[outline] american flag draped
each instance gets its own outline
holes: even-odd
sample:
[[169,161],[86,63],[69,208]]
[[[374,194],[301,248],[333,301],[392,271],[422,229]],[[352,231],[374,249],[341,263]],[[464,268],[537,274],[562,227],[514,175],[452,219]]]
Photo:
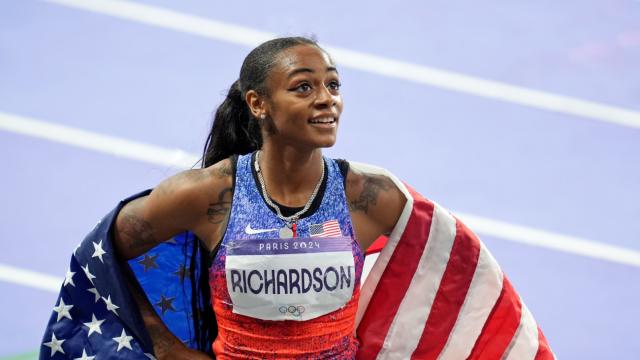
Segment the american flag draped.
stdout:
[[191,316],[191,283],[188,278],[189,268],[188,256],[193,250],[193,234],[187,233],[178,235],[137,258],[131,260],[126,264],[116,258],[111,240],[111,228],[120,209],[129,201],[148,194],[152,190],[146,190],[121,201],[116,208],[106,215],[86,237],[74,252],[41,345],[40,359],[146,359],[153,358],[152,346],[139,312],[125,282],[127,272],[132,271],[156,311],[176,336],[188,346],[196,348]]
[[[358,359],[555,359],[546,340],[531,314],[500,269],[495,260],[479,239],[461,222],[437,204],[425,199],[383,169],[351,162],[353,168],[390,176],[408,198],[405,209],[381,251],[368,251],[367,262],[375,261],[362,286],[357,321],[357,334],[361,344]],[[115,258],[111,241],[111,228],[118,212],[125,203],[150,192],[146,190],[121,201],[87,236],[74,253],[42,342],[40,359],[60,358],[83,359],[147,359],[153,357],[151,343],[135,303],[126,286],[124,275],[130,269]],[[172,331],[192,348],[195,342],[190,324],[190,289],[183,283],[185,250],[194,236],[186,234],[156,248],[147,254],[129,262],[151,303]]]
[[126,285],[124,272],[129,270],[115,256],[110,229],[118,212],[125,203],[138,196],[146,195],[149,190],[119,202],[117,207],[104,217],[86,237],[73,253],[57,302],[45,332],[40,352],[40,359],[60,358],[81,359],[119,358],[124,359],[152,359],[152,344],[144,327],[142,318]]
[[408,199],[401,216],[381,251],[368,256],[377,258],[362,287],[357,320],[357,333],[361,342],[358,359],[521,359],[525,360],[555,359],[545,338],[528,310],[482,242],[460,221],[439,205],[424,198],[384,169],[364,164],[350,163],[352,167],[361,171],[389,176]]

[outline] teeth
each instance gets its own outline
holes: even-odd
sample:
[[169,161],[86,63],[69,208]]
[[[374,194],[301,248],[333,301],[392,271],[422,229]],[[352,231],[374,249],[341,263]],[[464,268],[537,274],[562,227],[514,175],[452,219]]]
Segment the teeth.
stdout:
[[319,118],[311,120],[309,121],[312,123],[322,123],[324,124],[331,123],[335,122],[335,119],[331,117],[326,117],[324,118]]

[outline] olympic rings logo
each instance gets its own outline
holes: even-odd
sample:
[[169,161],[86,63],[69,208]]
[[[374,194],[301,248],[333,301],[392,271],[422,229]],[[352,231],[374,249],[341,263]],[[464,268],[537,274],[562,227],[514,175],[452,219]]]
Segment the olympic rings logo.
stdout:
[[289,314],[296,317],[300,317],[302,313],[306,312],[305,311],[305,307],[301,305],[297,306],[291,305],[287,306],[283,306],[279,307],[279,312],[286,315]]

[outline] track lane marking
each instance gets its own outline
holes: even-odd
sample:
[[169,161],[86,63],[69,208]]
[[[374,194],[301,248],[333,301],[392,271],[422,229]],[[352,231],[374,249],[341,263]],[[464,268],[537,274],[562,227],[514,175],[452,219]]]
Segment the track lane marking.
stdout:
[[107,135],[32,118],[6,113],[0,111],[0,130],[11,132],[64,144],[67,145],[120,157],[173,168],[190,168],[198,161],[199,157],[188,153],[180,149],[171,149],[118,137]]
[[63,282],[64,278],[63,276],[57,277],[47,274],[0,263],[0,281],[8,282],[19,285],[55,293],[60,292],[60,287]]
[[[640,111],[585,100],[574,97],[552,93],[454,72],[333,46],[323,45],[332,55],[340,65],[362,71],[443,89],[564,114],[640,129]],[[164,8],[127,1],[117,0],[43,0],[49,3],[67,7],[101,14],[153,26],[252,48],[265,41],[273,38],[278,35],[246,27],[213,20]]]

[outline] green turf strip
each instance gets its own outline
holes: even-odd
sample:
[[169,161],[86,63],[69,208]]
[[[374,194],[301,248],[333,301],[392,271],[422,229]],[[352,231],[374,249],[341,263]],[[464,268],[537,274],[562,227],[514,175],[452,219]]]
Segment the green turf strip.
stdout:
[[39,352],[37,351],[34,351],[30,352],[21,354],[5,356],[6,357],[0,357],[0,360],[34,360],[38,359]]

